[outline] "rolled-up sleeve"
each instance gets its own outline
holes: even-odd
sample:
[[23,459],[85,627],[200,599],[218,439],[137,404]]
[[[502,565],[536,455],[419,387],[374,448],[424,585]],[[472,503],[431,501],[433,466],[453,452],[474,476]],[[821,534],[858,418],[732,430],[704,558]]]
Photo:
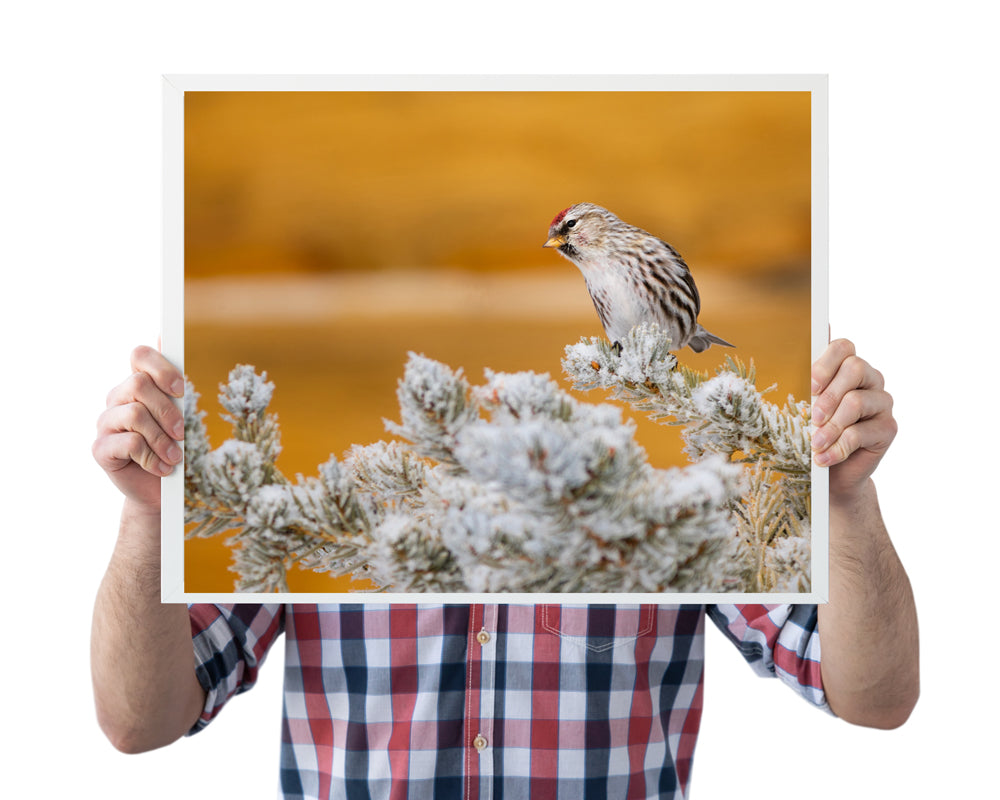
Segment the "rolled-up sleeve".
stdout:
[[205,706],[199,719],[188,735],[201,731],[218,714],[231,697],[252,688],[269,649],[284,628],[283,605],[243,604],[224,605],[204,604],[191,604],[189,610],[196,665],[196,676],[207,694]]
[[707,608],[709,616],[723,632],[738,648],[751,667],[761,676],[778,678],[810,703],[831,713],[823,688],[821,674],[821,654],[816,605],[785,605],[718,605]]

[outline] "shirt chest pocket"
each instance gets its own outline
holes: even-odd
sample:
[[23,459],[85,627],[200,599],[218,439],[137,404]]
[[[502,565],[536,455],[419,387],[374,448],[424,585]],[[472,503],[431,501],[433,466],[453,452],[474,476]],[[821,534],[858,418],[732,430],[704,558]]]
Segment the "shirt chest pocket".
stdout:
[[641,637],[655,635],[657,605],[542,605],[537,607],[538,627],[549,634],[557,636],[566,644],[594,652],[605,652],[618,647],[632,645]]

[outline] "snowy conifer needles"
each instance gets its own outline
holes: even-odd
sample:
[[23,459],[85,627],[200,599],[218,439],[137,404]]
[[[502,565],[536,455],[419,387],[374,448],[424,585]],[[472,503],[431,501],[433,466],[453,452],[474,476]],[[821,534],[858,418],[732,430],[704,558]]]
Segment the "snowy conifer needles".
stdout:
[[487,373],[483,385],[471,386],[460,371],[412,353],[399,386],[400,423],[386,422],[389,431],[404,441],[354,446],[340,462],[333,458],[319,468],[319,476],[288,481],[274,463],[280,451],[277,417],[266,412],[274,386],[248,366],[235,367],[220,396],[234,437],[212,452],[192,385],[186,391],[185,507],[190,537],[234,531],[236,591],[287,591],[286,572],[292,565],[369,579],[388,592],[713,592],[804,591],[809,589],[809,407],[791,400],[782,410],[760,398],[751,371],[731,359],[714,379],[685,369],[668,351],[669,341],[656,327],[634,329],[617,355],[606,341],[594,339],[567,348],[563,366],[579,389],[604,388],[654,417],[681,424],[692,464],[680,469],[654,470],[617,406],[582,403],[559,389],[546,375]]

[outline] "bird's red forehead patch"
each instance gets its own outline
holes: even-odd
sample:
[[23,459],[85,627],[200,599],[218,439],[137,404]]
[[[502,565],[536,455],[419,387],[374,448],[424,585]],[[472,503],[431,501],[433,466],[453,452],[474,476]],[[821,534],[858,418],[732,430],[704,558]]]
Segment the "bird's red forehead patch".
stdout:
[[564,209],[557,214],[550,224],[550,227],[554,226],[561,222],[568,212],[572,206],[571,206]]

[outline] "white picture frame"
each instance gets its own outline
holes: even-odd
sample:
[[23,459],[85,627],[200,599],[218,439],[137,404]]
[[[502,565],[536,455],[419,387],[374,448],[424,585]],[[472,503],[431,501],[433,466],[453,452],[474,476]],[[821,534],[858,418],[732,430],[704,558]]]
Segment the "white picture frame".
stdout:
[[[594,91],[607,92],[717,92],[721,91],[806,92],[811,93],[811,255],[810,336],[813,361],[825,349],[828,338],[828,105],[826,76],[816,75],[596,76],[479,76],[457,77],[425,76],[224,76],[173,75],[164,77],[164,203],[162,351],[169,360],[184,369],[185,351],[184,267],[185,263],[184,152],[184,96],[191,92],[374,92],[397,91],[430,92],[468,91],[487,92],[527,91],[556,92]],[[611,594],[576,593],[556,594],[431,594],[354,592],[224,593],[187,591],[184,576],[184,489],[181,469],[163,479],[162,528],[162,598],[164,602],[236,602],[307,603],[342,602],[464,603],[473,602],[538,603],[578,602],[617,603],[824,603],[828,596],[828,489],[826,469],[812,467],[811,592],[752,594],[727,593]]]

